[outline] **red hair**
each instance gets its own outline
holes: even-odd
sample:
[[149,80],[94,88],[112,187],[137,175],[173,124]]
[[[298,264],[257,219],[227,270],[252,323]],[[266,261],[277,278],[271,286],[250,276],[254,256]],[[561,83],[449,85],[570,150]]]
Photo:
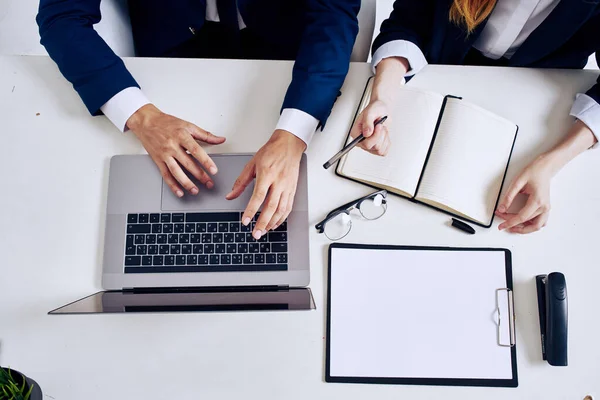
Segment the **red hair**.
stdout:
[[461,25],[466,27],[468,32],[470,33],[482,22],[490,15],[493,10],[497,0],[454,0],[450,10],[449,19],[457,25]]

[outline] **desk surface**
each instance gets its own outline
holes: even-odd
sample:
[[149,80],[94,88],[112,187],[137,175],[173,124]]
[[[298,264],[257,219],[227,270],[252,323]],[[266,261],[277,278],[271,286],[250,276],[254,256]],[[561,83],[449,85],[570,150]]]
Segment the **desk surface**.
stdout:
[[[597,225],[600,220],[600,150],[589,151],[567,166],[555,179],[552,189],[553,209],[548,226],[538,233],[521,237],[488,228],[470,237],[448,226],[448,216],[398,198],[391,198],[387,215],[376,222],[357,221],[345,241],[396,244],[506,247],[512,250],[517,321],[519,389],[324,384],[324,337],[327,239],[311,230],[311,285],[318,309],[312,312],[198,313],[147,315],[47,316],[51,309],[100,289],[100,272],[109,156],[144,151],[131,134],[120,134],[104,117],[90,118],[76,94],[50,59],[43,57],[0,57],[0,115],[3,127],[0,163],[3,190],[0,199],[0,363],[24,371],[39,382],[48,398],[60,400],[136,398],[152,399],[207,398],[324,399],[414,399],[418,398],[501,399],[510,398],[581,399],[587,394],[600,395],[600,357],[598,308],[600,304]],[[291,62],[131,59],[125,61],[150,98],[162,109],[228,138],[226,143],[211,152],[255,152],[272,132],[291,72]],[[411,84],[461,96],[516,122],[520,128],[508,179],[537,154],[553,145],[569,127],[568,113],[573,94],[590,86],[597,74],[590,71],[554,71],[440,66],[427,68]],[[320,165],[341,147],[371,69],[365,64],[353,64],[324,132],[317,134],[309,149],[310,223],[314,224],[331,209],[371,190],[324,171]],[[559,369],[541,361],[534,275],[562,270],[567,277],[569,292],[569,367]]]

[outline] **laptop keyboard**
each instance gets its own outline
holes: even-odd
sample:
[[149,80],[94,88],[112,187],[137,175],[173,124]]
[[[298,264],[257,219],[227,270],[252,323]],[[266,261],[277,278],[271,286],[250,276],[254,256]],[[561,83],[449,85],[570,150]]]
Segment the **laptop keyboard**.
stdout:
[[258,214],[247,227],[240,223],[243,212],[198,213],[190,213],[152,213],[128,214],[127,218],[124,263],[125,273],[194,272],[273,271],[288,270],[288,249],[287,222],[257,240],[253,238],[252,233]]

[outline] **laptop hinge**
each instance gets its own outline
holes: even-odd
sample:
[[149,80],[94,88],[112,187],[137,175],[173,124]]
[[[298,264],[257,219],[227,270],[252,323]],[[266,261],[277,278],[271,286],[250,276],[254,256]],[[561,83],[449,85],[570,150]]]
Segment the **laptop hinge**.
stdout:
[[140,293],[204,293],[227,292],[262,292],[285,291],[289,291],[289,285],[266,285],[262,286],[227,286],[205,287],[148,287],[126,288],[123,289],[123,293],[133,293],[131,294]]

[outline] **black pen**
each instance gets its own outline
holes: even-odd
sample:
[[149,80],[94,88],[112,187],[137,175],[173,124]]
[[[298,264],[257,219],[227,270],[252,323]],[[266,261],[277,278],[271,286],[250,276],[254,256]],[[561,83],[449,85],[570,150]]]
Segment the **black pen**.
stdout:
[[[366,139],[361,132],[361,134],[348,144],[323,165],[324,168],[327,169],[361,142]],[[378,125],[383,123],[389,117],[384,116],[378,120],[374,123],[374,128]]]
[[474,228],[464,222],[459,220],[455,218],[452,218],[452,226],[466,233],[471,234],[475,234],[475,232]]

